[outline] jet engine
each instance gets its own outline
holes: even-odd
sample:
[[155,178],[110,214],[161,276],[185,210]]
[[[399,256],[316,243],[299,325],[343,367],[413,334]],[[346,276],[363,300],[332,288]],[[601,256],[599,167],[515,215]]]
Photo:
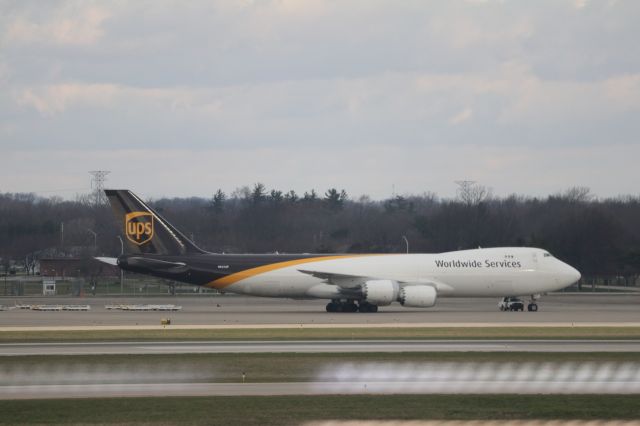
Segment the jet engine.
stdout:
[[396,282],[389,280],[369,280],[362,287],[362,292],[365,300],[373,305],[380,306],[388,305],[392,302],[397,299],[398,293],[398,285]]
[[398,299],[403,306],[408,307],[431,307],[435,305],[437,298],[437,293],[434,287],[425,285],[416,285],[412,286],[406,286],[401,289]]

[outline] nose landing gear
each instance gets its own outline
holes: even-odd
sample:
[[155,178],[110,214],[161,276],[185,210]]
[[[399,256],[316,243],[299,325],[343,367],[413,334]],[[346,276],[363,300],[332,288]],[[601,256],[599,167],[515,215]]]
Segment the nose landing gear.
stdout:
[[530,312],[537,312],[538,310],[538,306],[536,302],[536,300],[540,298],[540,295],[538,294],[534,294],[536,295],[531,295],[530,302],[527,307],[527,310]]
[[[524,311],[524,304],[523,300],[517,297],[505,297],[501,299],[498,305],[501,311]],[[538,312],[538,306],[536,302],[540,295],[532,295],[529,302],[527,306],[527,311],[532,312]]]

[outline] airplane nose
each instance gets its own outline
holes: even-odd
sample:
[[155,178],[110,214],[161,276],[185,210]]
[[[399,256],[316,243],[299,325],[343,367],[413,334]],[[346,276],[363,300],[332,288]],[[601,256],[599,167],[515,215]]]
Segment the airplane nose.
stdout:
[[566,265],[566,272],[567,280],[569,284],[573,284],[577,282],[581,277],[581,273],[577,270],[569,265]]
[[576,282],[580,280],[581,278],[581,274],[578,270],[574,269],[574,282]]

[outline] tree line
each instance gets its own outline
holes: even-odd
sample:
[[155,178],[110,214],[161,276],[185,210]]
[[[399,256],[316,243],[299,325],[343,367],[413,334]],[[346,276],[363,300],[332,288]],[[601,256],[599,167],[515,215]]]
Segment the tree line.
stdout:
[[[226,253],[361,252],[400,253],[405,251],[408,242],[411,252],[436,252],[492,246],[530,246],[543,248],[576,267],[586,276],[622,276],[634,280],[640,273],[640,198],[631,196],[606,199],[594,198],[587,188],[574,188],[542,198],[521,196],[494,197],[486,187],[470,183],[461,184],[456,198],[444,199],[428,192],[418,195],[396,195],[384,200],[373,200],[366,196],[353,199],[343,189],[331,188],[323,192],[312,190],[299,194],[294,191],[269,190],[261,183],[240,188],[229,194],[221,190],[214,191],[210,198],[165,198],[149,201],[154,208],[206,250]],[[21,194],[0,193],[0,256],[7,265],[11,260],[23,262],[44,256],[90,254],[119,255],[118,228],[108,206],[96,204],[89,195],[72,201]]]

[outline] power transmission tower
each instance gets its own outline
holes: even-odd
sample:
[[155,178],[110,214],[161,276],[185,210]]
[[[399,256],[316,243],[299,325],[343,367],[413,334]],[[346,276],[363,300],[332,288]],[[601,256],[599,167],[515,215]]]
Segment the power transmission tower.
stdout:
[[471,192],[473,188],[476,183],[476,181],[468,180],[460,180],[455,182],[458,186],[457,193],[458,197],[464,200],[466,200]]
[[100,205],[106,203],[106,198],[104,194],[104,182],[106,181],[106,177],[111,171],[97,170],[99,171],[91,171],[88,173],[92,175],[91,183],[91,187],[93,191],[94,195],[95,204]]

